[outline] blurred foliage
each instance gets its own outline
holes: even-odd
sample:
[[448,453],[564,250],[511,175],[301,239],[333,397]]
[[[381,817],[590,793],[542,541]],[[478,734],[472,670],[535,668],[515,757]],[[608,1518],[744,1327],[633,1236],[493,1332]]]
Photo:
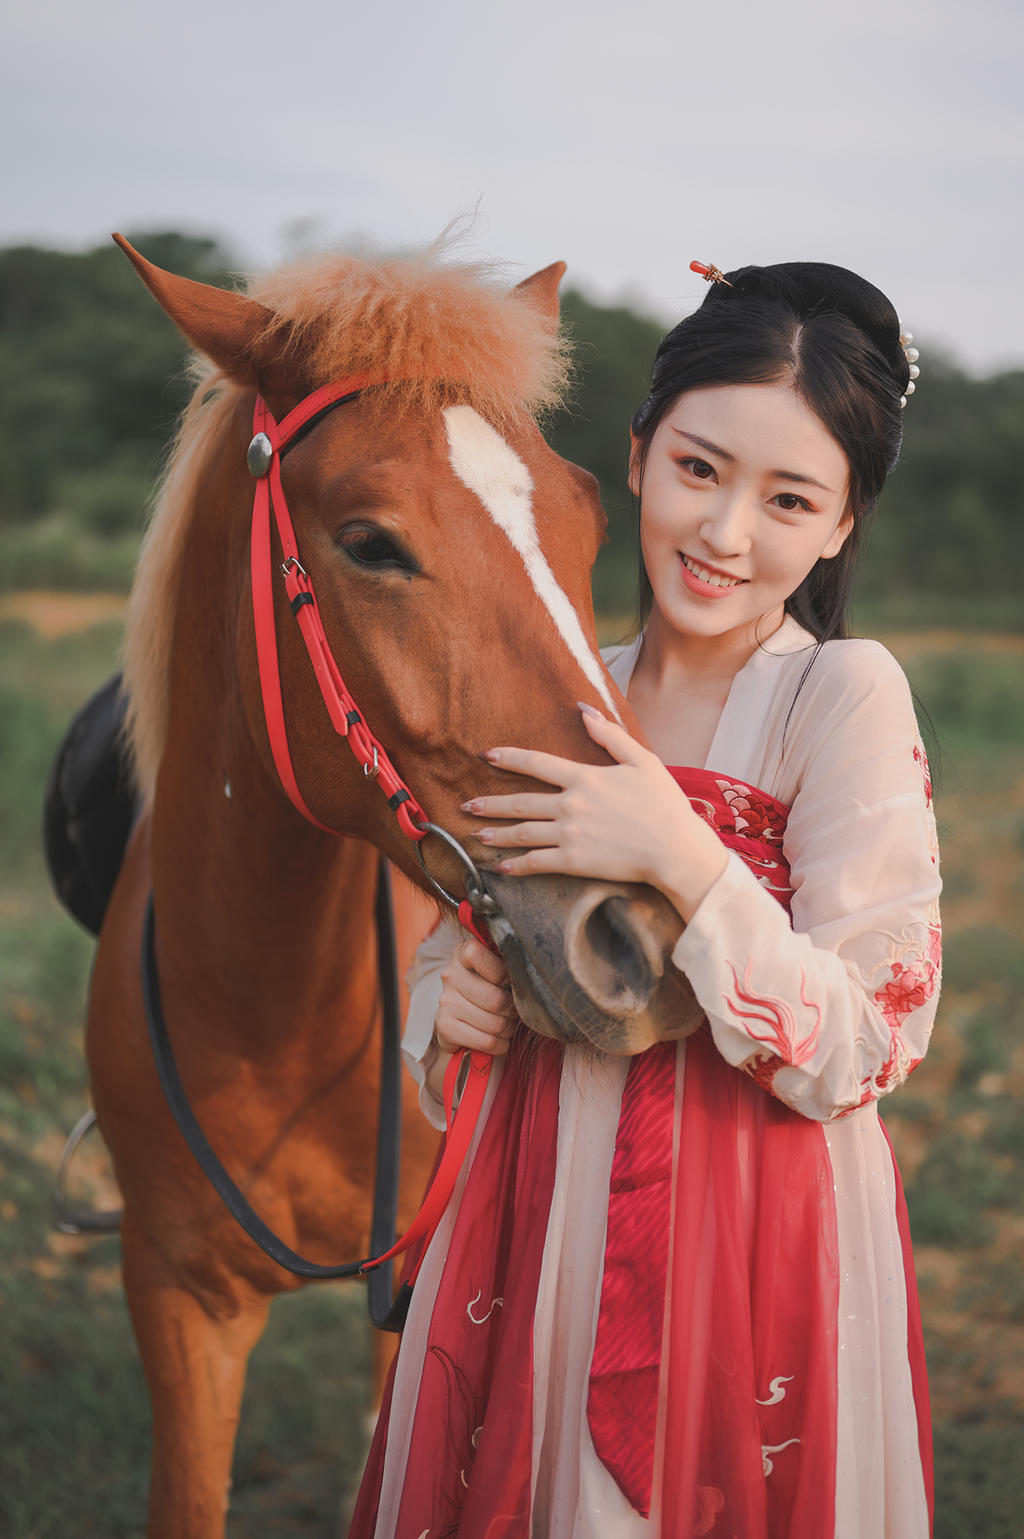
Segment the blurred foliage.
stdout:
[[[111,244],[80,253],[62,253],[27,246],[0,250],[0,531],[5,549],[0,581],[6,588],[38,586],[120,587],[131,579],[124,538],[137,543],[150,491],[178,417],[190,393],[185,346],[176,329],[151,298],[124,256]],[[227,282],[228,256],[211,240],[160,232],[133,237],[151,260],[185,276],[207,282]],[[102,561],[103,545],[115,541],[113,561]]]
[[[0,253],[0,587],[122,588],[128,584],[134,542],[173,427],[189,391],[184,343],[112,244],[76,254],[20,246]],[[886,625],[952,624],[993,629],[1018,629],[1024,612],[1018,575],[1024,564],[1024,527],[1018,466],[1024,446],[1024,371],[971,379],[926,346],[923,384],[907,409],[905,450],[873,522],[857,592],[858,622],[870,631],[876,609]],[[563,317],[577,348],[576,390],[568,408],[546,425],[553,447],[598,476],[612,538],[597,561],[595,592],[599,609],[624,615],[633,609],[636,583],[636,511],[626,480],[629,417],[647,394],[651,364],[664,327],[624,306],[598,306],[572,290],[564,296]],[[228,283],[230,257],[215,241],[169,232],[133,236],[145,256],[172,271],[207,282]]]
[[594,573],[595,604],[600,611],[629,611],[635,602],[638,549],[635,503],[627,483],[630,417],[648,393],[652,361],[665,329],[661,325],[626,308],[598,306],[571,289],[562,298],[562,319],[575,346],[575,389],[566,408],[545,424],[548,440],[560,454],[590,470],[597,478],[608,519],[609,543],[601,549]]

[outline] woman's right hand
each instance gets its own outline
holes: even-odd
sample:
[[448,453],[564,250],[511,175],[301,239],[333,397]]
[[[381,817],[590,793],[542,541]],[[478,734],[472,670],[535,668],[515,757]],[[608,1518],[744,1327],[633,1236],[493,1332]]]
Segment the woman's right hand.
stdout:
[[498,1056],[506,1053],[518,1017],[508,984],[508,974],[501,959],[473,937],[469,937],[459,947],[441,974],[442,989],[435,1019],[435,1038],[440,1052],[449,1055],[463,1048]]

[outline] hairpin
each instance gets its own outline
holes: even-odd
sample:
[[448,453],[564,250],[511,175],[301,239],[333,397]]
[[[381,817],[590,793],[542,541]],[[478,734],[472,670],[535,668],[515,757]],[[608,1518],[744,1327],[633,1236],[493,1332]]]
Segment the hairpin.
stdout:
[[907,398],[916,391],[916,381],[920,374],[920,369],[918,365],[919,351],[911,345],[913,341],[913,333],[901,329],[899,339],[907,361],[909,370],[909,381],[905,388],[905,392],[901,398],[901,407],[905,407],[907,403]]
[[734,286],[725,277],[721,270],[712,264],[706,264],[696,261],[690,261],[690,270],[702,276],[706,281],[720,283],[730,287]]

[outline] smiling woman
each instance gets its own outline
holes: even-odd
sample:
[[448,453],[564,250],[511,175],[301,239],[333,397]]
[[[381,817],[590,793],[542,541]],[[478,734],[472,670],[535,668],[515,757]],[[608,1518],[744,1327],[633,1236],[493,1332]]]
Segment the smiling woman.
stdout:
[[[733,636],[744,646],[752,621],[766,637],[779,628],[789,596],[797,591],[817,562],[838,556],[854,524],[848,508],[848,471],[844,453],[789,380],[753,386],[722,386],[686,392],[663,416],[633,474],[634,490],[643,490],[642,545],[644,568],[657,601],[658,624],[717,637],[717,646],[729,646]],[[794,470],[777,470],[782,445]]]
[[[631,483],[638,496],[648,620],[634,643],[605,657],[647,740],[642,744],[593,702],[581,702],[582,721],[607,763],[585,763],[505,742],[486,753],[509,787],[464,803],[496,857],[485,880],[508,915],[532,882],[589,878],[652,888],[685,925],[665,970],[688,982],[704,1015],[665,1020],[656,1043],[623,1029],[609,1054],[567,1037],[526,1050],[502,959],[441,929],[419,948],[404,1046],[428,1116],[441,1126],[440,1080],[453,1052],[470,1046],[500,1061],[461,1185],[422,1260],[409,1320],[352,1529],[353,1539],[514,1539],[830,1539],[926,1539],[931,1529],[930,1415],[901,1181],[875,1107],[923,1057],[934,1017],[939,977],[938,873],[929,781],[905,678],[882,646],[846,637],[845,602],[860,534],[898,452],[910,369],[893,306],[855,274],[813,263],[730,272],[659,348],[650,396],[632,419]],[[474,456],[473,482],[543,589],[544,553],[531,543],[514,473]],[[657,950],[643,927],[623,936],[601,998],[627,997]],[[592,919],[613,931],[621,920],[613,898]]]

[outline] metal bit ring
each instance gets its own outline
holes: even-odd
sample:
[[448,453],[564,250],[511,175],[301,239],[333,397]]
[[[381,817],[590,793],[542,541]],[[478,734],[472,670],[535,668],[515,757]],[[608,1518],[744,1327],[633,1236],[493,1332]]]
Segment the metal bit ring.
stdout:
[[[469,854],[456,838],[443,828],[432,822],[428,821],[419,825],[427,835],[432,834],[442,839],[459,859],[466,871],[466,896],[474,913],[487,916],[498,912],[498,904],[485,892],[479,871]],[[437,893],[455,910],[459,909],[460,901],[432,876],[426,865],[423,853],[424,838],[416,841],[416,853],[428,881]]]

